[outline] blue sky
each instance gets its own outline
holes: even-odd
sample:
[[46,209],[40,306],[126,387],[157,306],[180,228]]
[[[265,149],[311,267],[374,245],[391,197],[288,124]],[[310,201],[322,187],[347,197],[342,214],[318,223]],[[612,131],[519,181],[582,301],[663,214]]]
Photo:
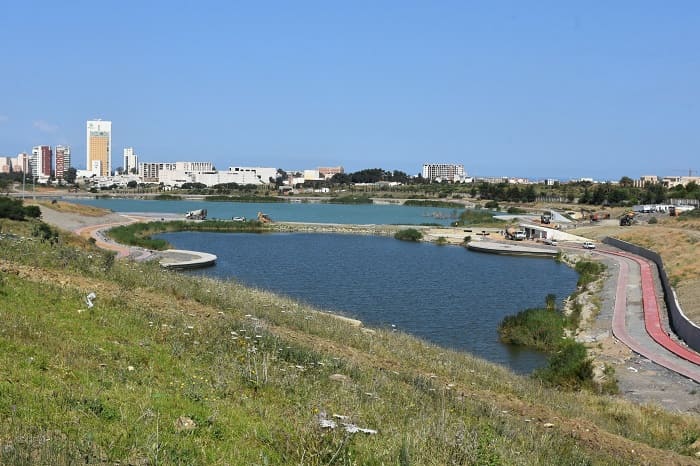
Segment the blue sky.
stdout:
[[647,174],[681,175],[700,168],[700,2],[694,1],[434,1],[293,1],[44,2],[8,0],[0,13],[0,155],[13,156],[40,144],[71,144],[74,167],[85,166],[85,120],[99,118],[113,121],[113,167],[121,165],[122,148],[132,146],[143,161],[210,160],[221,170],[231,165],[257,165],[296,169],[342,164],[349,171],[377,167],[417,174],[424,162],[463,163],[468,173],[476,176],[583,177],[610,179]]

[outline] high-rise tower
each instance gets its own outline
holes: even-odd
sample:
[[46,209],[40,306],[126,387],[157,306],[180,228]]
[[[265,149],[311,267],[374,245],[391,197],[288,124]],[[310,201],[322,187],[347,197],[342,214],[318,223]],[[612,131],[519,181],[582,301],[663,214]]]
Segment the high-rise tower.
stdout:
[[86,169],[92,171],[95,175],[102,176],[109,176],[111,172],[111,121],[95,120],[87,121],[86,142],[86,148],[87,156]]
[[55,165],[55,176],[56,180],[63,180],[70,166],[71,161],[70,156],[70,146],[57,145],[54,149]]

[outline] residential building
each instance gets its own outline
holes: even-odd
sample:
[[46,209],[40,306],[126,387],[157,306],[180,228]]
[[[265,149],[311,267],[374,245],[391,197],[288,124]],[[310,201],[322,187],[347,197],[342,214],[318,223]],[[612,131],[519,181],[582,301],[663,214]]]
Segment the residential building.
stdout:
[[123,148],[123,164],[122,166],[126,174],[131,174],[133,171],[134,175],[139,173],[138,156],[134,152],[133,147]]
[[436,163],[432,164],[429,163],[422,166],[422,174],[423,178],[433,181],[441,181],[446,180],[452,182],[462,181],[466,176],[463,164]]
[[71,156],[71,151],[69,146],[58,145],[54,147],[55,163],[55,178],[60,181],[64,179],[70,167],[71,161],[70,154]]
[[19,153],[16,159],[16,163],[17,164],[13,163],[13,171],[20,171],[27,174],[31,173],[30,159],[30,155],[26,153]]
[[637,180],[633,180],[633,185],[634,187],[643,188],[647,185],[650,184],[656,184],[660,181],[659,180],[658,176],[654,175],[644,175],[646,176],[642,176]]
[[325,178],[330,178],[334,175],[336,174],[340,174],[344,173],[344,167],[340,166],[336,166],[338,167],[318,167],[317,171],[318,171],[319,175]]
[[32,150],[30,161],[33,176],[39,177],[48,181],[51,175],[52,163],[52,151],[50,146],[34,146]]
[[660,182],[669,189],[680,185],[686,186],[688,183],[693,182],[700,185],[700,177],[694,176],[665,176]]
[[98,176],[110,176],[112,167],[111,162],[111,148],[112,122],[100,120],[88,120],[86,127],[86,168]]
[[14,157],[0,157],[0,173],[9,173],[13,171],[14,171],[13,166]]

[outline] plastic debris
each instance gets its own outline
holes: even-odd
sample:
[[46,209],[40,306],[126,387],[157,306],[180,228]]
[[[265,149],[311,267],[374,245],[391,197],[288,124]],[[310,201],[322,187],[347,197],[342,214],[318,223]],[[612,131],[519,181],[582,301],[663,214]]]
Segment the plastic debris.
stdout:
[[96,299],[96,295],[94,292],[90,292],[86,297],[86,303],[89,309],[93,308],[94,306],[93,300]]

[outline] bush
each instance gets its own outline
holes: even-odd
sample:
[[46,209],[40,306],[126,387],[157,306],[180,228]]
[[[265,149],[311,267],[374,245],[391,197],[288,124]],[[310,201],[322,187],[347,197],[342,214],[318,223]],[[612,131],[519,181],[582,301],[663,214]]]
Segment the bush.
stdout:
[[534,377],[541,380],[546,383],[574,390],[576,390],[586,387],[590,387],[593,374],[592,362],[588,357],[586,348],[583,344],[570,339],[561,341],[557,351],[552,355],[546,367],[539,369],[534,372]]
[[606,268],[602,263],[591,261],[580,261],[575,264],[575,269],[579,274],[579,278],[577,284],[580,287],[584,287],[598,279]]
[[5,196],[0,197],[0,218],[7,218],[13,220],[17,220],[21,221],[26,219],[24,217],[37,218],[41,217],[41,211],[39,207],[34,205],[32,206],[24,206],[22,199],[15,199]]
[[653,217],[649,219],[648,224],[656,224],[658,223],[658,219],[655,217]]
[[498,210],[500,209],[499,205],[497,201],[489,201],[485,203],[484,207],[488,209]]
[[401,230],[397,232],[394,236],[394,238],[399,240],[417,242],[421,240],[423,236],[421,232],[413,228],[408,228],[410,229]]
[[525,214],[526,212],[524,209],[513,206],[507,209],[507,213],[510,214]]
[[526,346],[540,350],[550,352],[555,351],[563,336],[567,318],[557,312],[536,308],[522,311],[515,315],[505,317],[498,326],[499,338],[505,343]]

